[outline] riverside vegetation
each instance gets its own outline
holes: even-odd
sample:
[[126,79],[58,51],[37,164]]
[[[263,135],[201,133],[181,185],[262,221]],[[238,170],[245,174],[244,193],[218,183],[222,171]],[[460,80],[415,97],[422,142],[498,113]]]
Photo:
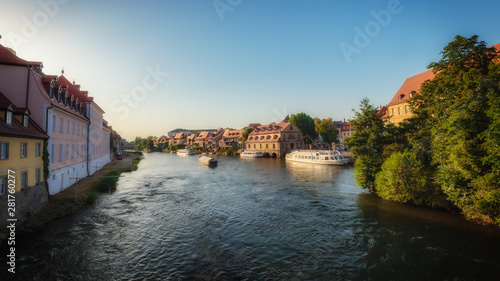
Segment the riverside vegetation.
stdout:
[[[142,158],[142,152],[127,152],[126,156],[132,156],[133,159],[128,167],[122,168],[115,166],[108,167],[114,162],[107,165],[102,169],[108,172],[102,176],[107,176],[110,178],[98,178],[94,181],[92,176],[86,178],[79,182],[78,195],[77,201],[74,196],[75,192],[73,186],[62,192],[50,197],[49,203],[38,213],[32,216],[21,226],[20,231],[26,233],[32,232],[41,228],[48,223],[54,220],[65,216],[86,205],[93,203],[97,198],[100,192],[107,192],[116,190],[116,185],[118,181],[118,177],[123,172],[130,172],[138,169],[138,165]],[[118,162],[123,164],[128,165],[124,162]]]
[[356,132],[346,143],[356,158],[355,167],[355,178],[358,185],[375,193],[381,197],[389,200],[450,209],[461,213],[468,219],[483,223],[500,225],[500,67],[498,54],[494,48],[487,48],[485,41],[478,41],[478,35],[468,38],[458,36],[443,49],[441,61],[431,63],[428,67],[436,73],[435,79],[424,82],[419,93],[415,93],[409,101],[411,111],[415,114],[397,126],[386,124],[381,116],[377,115],[377,110],[366,98],[362,100],[359,111],[355,111],[355,119],[350,122]]

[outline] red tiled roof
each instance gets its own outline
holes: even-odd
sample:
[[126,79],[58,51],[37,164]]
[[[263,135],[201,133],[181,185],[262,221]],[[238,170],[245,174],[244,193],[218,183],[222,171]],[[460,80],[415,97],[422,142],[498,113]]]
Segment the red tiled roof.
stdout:
[[[12,125],[8,125],[5,121],[0,121],[0,135],[5,135],[10,136],[32,138],[38,138],[47,139],[48,137],[38,126],[30,117],[28,123],[28,128],[24,127],[23,124],[13,117],[12,120]],[[29,112],[29,110],[25,108],[18,108],[13,104],[0,92],[0,108],[4,110],[8,108],[12,108],[15,112],[22,113]]]
[[281,123],[277,124],[267,125],[262,125],[255,128],[249,135],[258,135],[265,134],[278,133],[282,131],[282,130],[291,123]]
[[[388,105],[388,106],[397,104],[402,103],[408,101],[410,93],[419,91],[423,83],[428,80],[432,80],[435,76],[432,69],[431,69],[424,72],[408,78],[406,80],[401,87],[394,96]],[[500,43],[490,47],[495,48],[500,53]]]
[[394,96],[388,105],[393,105],[401,103],[408,101],[409,97],[410,97],[410,93],[419,91],[421,86],[424,82],[428,80],[432,80],[435,76],[432,69],[408,78],[406,80],[398,91]]
[[27,61],[18,57],[17,56],[12,50],[0,44],[0,63],[14,65],[22,66],[26,66],[30,65],[31,66],[38,66],[42,65],[42,62],[39,62]]

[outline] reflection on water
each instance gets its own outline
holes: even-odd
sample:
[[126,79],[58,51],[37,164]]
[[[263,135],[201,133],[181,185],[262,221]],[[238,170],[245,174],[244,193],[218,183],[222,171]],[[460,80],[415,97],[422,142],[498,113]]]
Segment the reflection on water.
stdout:
[[55,222],[42,232],[19,238],[17,280],[333,280],[497,280],[500,264],[498,256],[500,232],[495,228],[477,226],[449,213],[388,202],[359,189],[353,181],[353,168],[291,163],[278,159],[241,159],[230,157],[219,157],[219,167],[212,169],[198,163],[196,156],[180,157],[170,154],[152,153],[141,162],[140,169],[121,178],[116,193],[104,195],[92,206],[74,215]]

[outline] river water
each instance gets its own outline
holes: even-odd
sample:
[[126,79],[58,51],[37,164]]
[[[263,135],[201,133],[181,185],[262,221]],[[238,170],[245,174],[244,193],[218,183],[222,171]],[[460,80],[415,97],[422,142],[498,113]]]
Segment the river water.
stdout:
[[[387,202],[360,189],[353,180],[353,168],[287,163],[282,159],[242,159],[231,157],[219,157],[219,167],[209,168],[198,163],[196,156],[183,157],[172,154],[148,153],[136,172],[122,174],[116,192],[102,195],[94,204],[74,214],[52,223],[41,232],[18,238],[16,251],[17,261],[15,275],[7,273],[5,263],[0,266],[2,280],[82,280],[500,280],[500,232],[497,228],[481,226],[464,221],[461,217],[445,212]],[[6,248],[4,244],[1,252],[5,259]]]

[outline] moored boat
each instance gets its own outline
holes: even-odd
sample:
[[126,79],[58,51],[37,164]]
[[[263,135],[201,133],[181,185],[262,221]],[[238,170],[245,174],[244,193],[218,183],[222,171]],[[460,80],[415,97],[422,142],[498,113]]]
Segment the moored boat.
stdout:
[[194,155],[197,153],[194,150],[190,149],[180,149],[178,150],[177,151],[177,155],[185,156],[186,155]]
[[338,151],[334,150],[296,150],[286,155],[286,161],[290,161],[308,163],[328,165],[338,165],[342,166],[347,164],[349,160],[341,155]]
[[262,152],[258,151],[250,151],[244,150],[244,151],[240,153],[240,157],[243,158],[260,158],[264,156]]
[[218,162],[217,160],[211,157],[207,156],[202,156],[199,158],[199,162],[210,167],[214,167],[217,166]]

